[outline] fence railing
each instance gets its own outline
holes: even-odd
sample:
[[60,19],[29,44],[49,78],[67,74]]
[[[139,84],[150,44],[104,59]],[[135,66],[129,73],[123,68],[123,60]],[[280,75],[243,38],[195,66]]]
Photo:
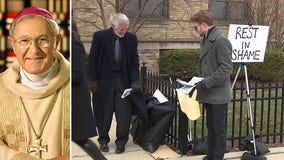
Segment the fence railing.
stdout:
[[[275,82],[263,83],[250,81],[249,83],[252,114],[256,135],[262,137],[262,141],[267,144],[283,144],[284,130],[284,80],[281,82]],[[165,138],[167,142],[174,147],[176,147],[181,154],[186,154],[191,143],[193,143],[195,138],[200,137],[205,137],[207,133],[205,123],[204,109],[200,106],[202,116],[196,121],[189,121],[185,114],[180,109],[175,89],[180,87],[178,83],[175,80],[168,76],[155,73],[147,72],[146,66],[141,66],[141,87],[144,92],[153,93],[157,88],[161,91],[177,109],[173,122]],[[248,116],[248,108],[245,80],[240,80],[234,85],[233,92],[233,98],[229,105],[227,123],[227,148],[231,151],[237,149],[241,140],[248,135],[250,135],[251,128],[250,127],[250,116]]]

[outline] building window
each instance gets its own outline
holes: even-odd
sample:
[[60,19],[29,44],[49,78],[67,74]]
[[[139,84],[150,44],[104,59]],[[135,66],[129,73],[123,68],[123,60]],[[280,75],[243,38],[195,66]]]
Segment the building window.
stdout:
[[241,23],[248,23],[248,1],[242,0],[234,1],[230,0],[232,1],[229,1],[229,5],[228,5],[230,9],[228,14],[230,18],[230,22]]
[[244,0],[212,0],[209,4],[209,9],[213,14],[216,20],[220,22],[235,23],[248,23],[248,2]]
[[150,1],[142,0],[129,0],[127,4],[125,5],[124,12],[129,18],[134,18],[141,12],[140,18],[141,17],[149,16],[149,20],[161,20],[167,18],[167,9],[168,7],[167,0],[148,0]]

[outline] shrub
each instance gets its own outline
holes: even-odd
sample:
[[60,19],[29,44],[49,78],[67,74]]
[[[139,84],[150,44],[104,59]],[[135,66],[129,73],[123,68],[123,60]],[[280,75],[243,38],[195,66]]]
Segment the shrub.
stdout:
[[[182,77],[187,76],[185,77],[190,77],[198,75],[198,71],[199,59],[200,50],[198,49],[186,49],[182,50],[168,50],[162,53],[158,62],[159,64],[160,69],[160,73],[164,74],[168,74],[169,76],[176,77]],[[186,75],[184,75],[184,70],[186,73]]]
[[262,81],[272,81],[283,80],[284,76],[284,52],[279,49],[273,48],[269,49],[267,49],[265,56],[264,62],[256,63],[250,63],[248,68],[250,75],[253,78],[251,79]]
[[[185,49],[181,50],[168,50],[163,52],[160,57],[159,61],[160,73],[162,74],[166,74],[173,77],[182,77],[186,76],[187,77],[198,76],[199,58],[200,53],[200,49]],[[249,80],[272,81],[283,80],[284,76],[284,52],[279,49],[271,48],[272,49],[267,49],[265,57],[264,62],[257,62],[247,63],[247,68],[248,72]],[[239,67],[240,63],[233,63],[234,67],[231,77],[232,81],[235,77]],[[242,68],[237,78],[244,78],[244,71]],[[184,70],[186,73],[185,75]]]

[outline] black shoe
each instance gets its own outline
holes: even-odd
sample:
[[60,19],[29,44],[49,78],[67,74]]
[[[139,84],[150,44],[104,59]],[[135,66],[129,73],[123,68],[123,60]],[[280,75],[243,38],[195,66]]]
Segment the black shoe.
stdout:
[[205,156],[201,159],[204,160],[209,160],[207,156]]
[[108,152],[109,150],[109,148],[107,144],[101,144],[100,146],[100,150],[103,152]]
[[115,153],[120,154],[118,153],[123,153],[125,150],[124,146],[117,146],[115,152]]

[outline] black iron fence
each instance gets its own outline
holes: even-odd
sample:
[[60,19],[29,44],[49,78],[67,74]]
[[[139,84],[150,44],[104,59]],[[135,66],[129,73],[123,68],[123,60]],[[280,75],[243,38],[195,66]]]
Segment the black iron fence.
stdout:
[[[249,83],[252,114],[256,135],[262,137],[263,142],[270,145],[283,145],[284,129],[284,80],[281,82],[275,82],[263,83],[250,81]],[[181,111],[176,94],[175,89],[181,87],[176,83],[175,78],[155,73],[147,72],[147,67],[143,66],[141,68],[141,87],[144,92],[153,93],[157,88],[161,91],[177,109],[177,111],[172,124],[165,138],[168,144],[176,148],[182,154],[186,154],[190,146],[194,142],[194,138],[205,137],[207,133],[205,123],[204,109],[200,106],[202,116],[196,121],[189,121],[186,115]],[[229,151],[238,150],[240,141],[245,137],[250,134],[251,129],[250,126],[250,116],[248,116],[248,109],[246,87],[245,80],[240,80],[234,85],[233,92],[233,98],[229,105],[227,123],[227,146]]]

